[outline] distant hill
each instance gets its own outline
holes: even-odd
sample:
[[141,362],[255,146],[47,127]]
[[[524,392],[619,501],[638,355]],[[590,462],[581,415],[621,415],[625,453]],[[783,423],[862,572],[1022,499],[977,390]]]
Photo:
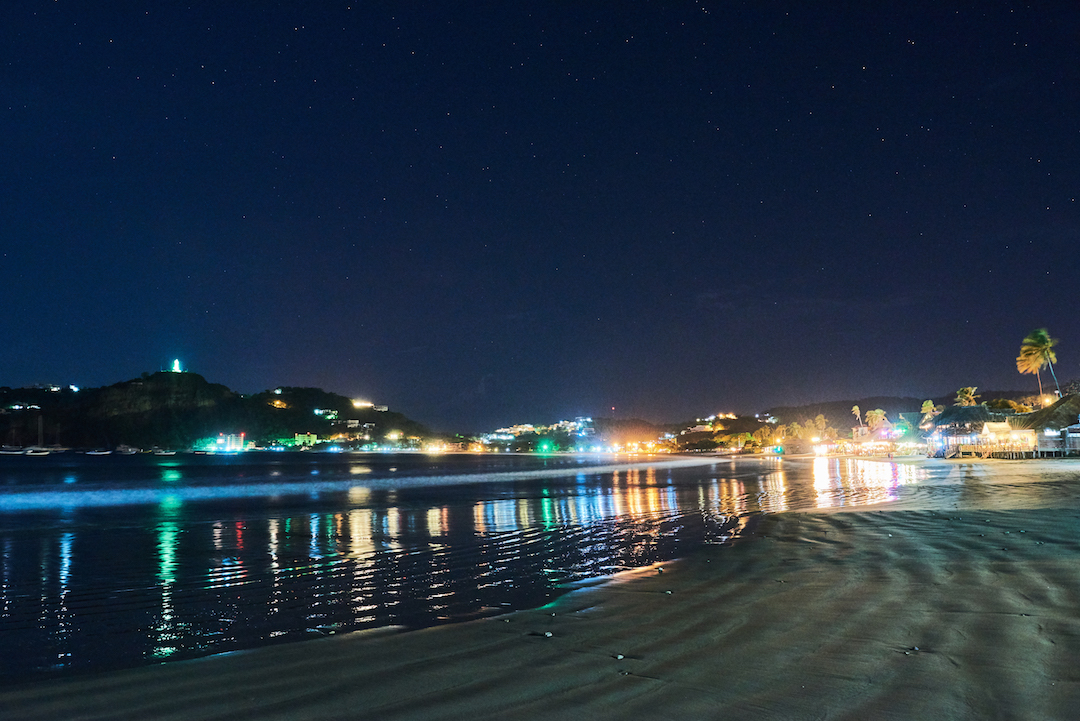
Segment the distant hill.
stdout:
[[[896,420],[898,413],[916,413],[920,411],[922,404],[927,398],[881,396],[852,400],[832,401],[800,406],[781,406],[769,409],[766,414],[776,417],[779,423],[786,424],[797,422],[801,423],[820,414],[824,415],[830,424],[839,429],[857,425],[855,418],[850,409],[857,404],[864,415],[867,410],[884,409],[889,420]],[[980,402],[1001,398],[1017,401],[1034,396],[1031,392],[1015,391],[985,391],[977,390]],[[955,399],[955,394],[928,399],[937,405],[952,406]]]
[[429,429],[397,412],[354,407],[350,398],[314,388],[285,388],[244,396],[193,373],[161,372],[105,387],[80,390],[36,388],[20,389],[0,388],[0,443],[19,446],[42,443],[84,448],[117,446],[187,448],[202,438],[241,433],[258,444],[308,431],[324,437],[350,420],[374,424],[375,435],[393,429],[407,436],[429,436]]
[[725,418],[714,421],[714,429],[727,434],[754,433],[762,426],[763,421],[754,417],[742,416],[732,419]]
[[[83,447],[97,446],[108,447],[124,444],[140,447],[158,446],[175,448],[188,447],[199,438],[234,432],[243,413],[243,398],[224,386],[207,382],[200,374],[160,372],[144,378],[129,380],[111,386],[80,391],[75,411],[67,420],[67,433],[57,434],[62,444]],[[44,414],[47,420],[50,415],[46,409]]]
[[830,425],[839,429],[849,428],[858,424],[851,410],[853,406],[858,405],[862,413],[879,408],[885,411],[888,419],[893,420],[901,412],[918,412],[925,398],[895,397],[884,396],[850,400],[834,401],[798,406],[782,406],[767,410],[768,415],[775,416],[780,424],[787,424],[814,419],[819,414],[824,415]]
[[654,440],[659,436],[663,429],[658,425],[639,419],[619,419],[599,417],[593,419],[593,425],[599,439],[605,442],[622,444]]

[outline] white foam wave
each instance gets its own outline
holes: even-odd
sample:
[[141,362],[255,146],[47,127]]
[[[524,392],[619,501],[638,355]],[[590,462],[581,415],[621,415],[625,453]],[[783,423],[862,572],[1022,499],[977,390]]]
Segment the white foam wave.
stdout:
[[526,471],[456,474],[436,476],[414,476],[367,478],[360,482],[356,479],[241,483],[243,484],[183,486],[159,485],[120,489],[83,489],[6,491],[0,492],[0,511],[16,511],[55,508],[99,507],[224,499],[255,498],[340,492],[359,487],[375,490],[521,481],[623,472],[635,469],[651,468],[657,470],[715,464],[718,460],[715,456],[657,462],[640,462],[592,466],[570,466],[562,468]]

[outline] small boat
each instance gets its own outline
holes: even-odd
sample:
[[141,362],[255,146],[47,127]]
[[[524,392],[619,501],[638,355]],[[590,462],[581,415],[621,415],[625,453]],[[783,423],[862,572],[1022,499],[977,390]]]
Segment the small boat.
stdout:
[[176,455],[176,451],[172,450],[155,450],[153,455],[160,456],[171,456]]
[[49,455],[51,451],[49,449],[37,447],[30,447],[25,450],[24,455],[29,456],[44,456]]
[[99,456],[109,455],[113,454],[111,450],[100,450],[96,450],[86,451],[84,455]]
[[20,447],[5,446],[0,449],[0,455],[25,455],[25,450]]

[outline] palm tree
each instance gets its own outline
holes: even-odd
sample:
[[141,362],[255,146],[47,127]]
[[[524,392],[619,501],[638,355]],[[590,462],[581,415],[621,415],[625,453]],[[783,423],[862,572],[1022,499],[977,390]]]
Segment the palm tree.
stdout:
[[862,424],[863,426],[861,415],[861,410],[858,405],[854,405],[851,410],[851,412],[857,419],[861,428]]
[[1026,356],[1022,355],[1017,357],[1016,362],[1017,370],[1022,374],[1036,374],[1039,387],[1039,395],[1041,400],[1043,394],[1043,390],[1040,371],[1043,364],[1042,359],[1034,355]]
[[925,430],[930,427],[930,423],[935,416],[941,413],[943,409],[942,406],[935,405],[933,401],[928,399],[924,401],[921,407],[922,419],[919,427]]
[[871,431],[875,430],[886,421],[886,412],[882,409],[877,409],[866,412],[866,421],[871,430]]
[[935,405],[933,401],[928,399],[924,401],[921,407],[921,413],[925,422],[929,420],[934,416]]
[[978,387],[965,387],[958,390],[955,402],[955,405],[962,406],[976,406],[976,399],[980,396],[975,393]]
[[1052,349],[1057,344],[1059,340],[1051,338],[1045,328],[1033,330],[1023,339],[1019,356],[1016,361],[1018,371],[1023,374],[1036,374],[1039,381],[1040,397],[1043,393],[1040,372],[1043,366],[1049,367],[1056,386],[1058,397],[1061,395],[1060,388],[1053,365],[1057,360],[1056,355]]

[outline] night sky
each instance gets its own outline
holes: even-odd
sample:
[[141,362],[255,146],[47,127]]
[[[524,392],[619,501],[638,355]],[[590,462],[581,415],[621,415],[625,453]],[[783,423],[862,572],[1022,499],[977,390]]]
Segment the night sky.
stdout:
[[591,414],[676,421],[721,411],[755,412],[776,405],[881,395],[937,396],[965,387],[1036,390],[1036,380],[1014,370],[1021,339],[1040,326],[1057,338],[1061,381],[1080,376],[1080,15],[1076,3],[924,3],[885,11],[796,2],[699,3],[27,2],[12,0],[0,14],[0,385],[111,384],[182,361],[189,369],[246,394],[282,385],[313,386],[382,403],[441,430],[472,430]]

